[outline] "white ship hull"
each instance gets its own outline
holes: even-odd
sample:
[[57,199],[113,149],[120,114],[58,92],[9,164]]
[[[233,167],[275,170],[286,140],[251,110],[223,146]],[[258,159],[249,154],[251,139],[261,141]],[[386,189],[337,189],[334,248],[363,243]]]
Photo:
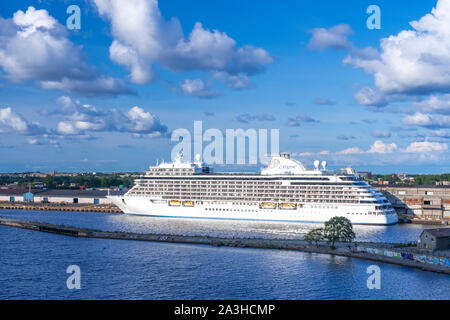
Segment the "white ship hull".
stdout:
[[323,204],[317,203],[313,205],[307,205],[293,209],[261,209],[257,204],[253,205],[234,205],[231,203],[217,204],[196,204],[192,207],[182,206],[170,206],[166,201],[158,201],[152,200],[147,197],[108,196],[108,198],[122,210],[125,214],[151,216],[156,217],[167,217],[189,219],[214,219],[237,220],[271,221],[286,222],[315,223],[323,223],[336,216],[340,216],[348,218],[352,224],[385,225],[392,225],[398,222],[397,213],[393,212],[375,215],[368,214],[369,208],[363,205],[347,205],[341,204],[337,205]]

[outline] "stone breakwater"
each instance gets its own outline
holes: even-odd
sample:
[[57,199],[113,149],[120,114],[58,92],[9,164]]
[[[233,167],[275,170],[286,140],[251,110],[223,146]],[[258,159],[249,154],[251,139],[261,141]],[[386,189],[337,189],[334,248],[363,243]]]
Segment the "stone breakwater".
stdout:
[[[450,266],[448,263],[448,257],[443,257],[445,263],[428,263],[428,256],[424,256],[426,260],[404,259],[400,258],[397,254],[398,251],[390,244],[377,243],[369,246],[373,249],[368,249],[367,244],[361,243],[340,243],[336,245],[337,249],[331,249],[327,245],[323,244],[312,245],[303,240],[283,239],[239,238],[224,238],[204,236],[191,236],[159,234],[150,234],[110,231],[106,231],[45,223],[39,222],[10,219],[0,217],[0,225],[44,232],[59,234],[67,236],[86,238],[126,240],[180,243],[209,245],[218,247],[223,246],[230,247],[249,248],[270,249],[291,250],[314,253],[336,255],[369,260],[383,263],[387,263],[416,268],[427,271],[437,272],[446,274],[450,274]],[[383,255],[384,252],[393,253],[390,255]]]

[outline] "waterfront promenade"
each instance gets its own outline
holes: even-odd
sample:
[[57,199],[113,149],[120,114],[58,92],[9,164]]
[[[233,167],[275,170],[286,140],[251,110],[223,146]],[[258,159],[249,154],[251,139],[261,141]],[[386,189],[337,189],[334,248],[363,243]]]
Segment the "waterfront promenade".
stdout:
[[336,249],[332,249],[324,243],[320,243],[316,245],[310,244],[303,240],[273,239],[251,238],[226,238],[203,236],[170,235],[151,233],[134,233],[128,232],[106,231],[45,223],[12,219],[8,219],[0,217],[0,226],[6,226],[58,234],[75,237],[124,240],[182,243],[232,247],[270,249],[292,250],[315,253],[350,257],[392,264],[421,269],[422,270],[450,274],[450,270],[449,257],[441,256],[435,256],[430,253],[413,254],[409,254],[410,250],[394,244],[380,243],[364,243],[360,242],[348,243],[340,243],[336,244]]

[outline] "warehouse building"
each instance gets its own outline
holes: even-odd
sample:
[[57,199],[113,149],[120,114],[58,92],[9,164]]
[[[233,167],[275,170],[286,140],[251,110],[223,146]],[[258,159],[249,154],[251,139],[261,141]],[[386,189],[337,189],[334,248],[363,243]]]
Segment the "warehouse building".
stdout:
[[[76,204],[111,204],[111,200],[107,199],[108,191],[106,190],[37,190],[15,189],[0,189],[0,201],[17,202],[36,202],[43,203]],[[119,195],[124,194],[127,190],[123,190],[119,191],[110,191],[110,195]]]
[[41,191],[42,190],[32,190],[34,189],[29,190],[28,188],[7,188],[5,189],[0,189],[0,201],[17,202],[24,202],[29,201],[31,197],[32,198],[30,194]]
[[376,186],[383,193],[392,204],[398,214],[405,214],[413,216],[421,217],[440,220],[446,219],[450,219],[450,188],[447,186],[380,186]]

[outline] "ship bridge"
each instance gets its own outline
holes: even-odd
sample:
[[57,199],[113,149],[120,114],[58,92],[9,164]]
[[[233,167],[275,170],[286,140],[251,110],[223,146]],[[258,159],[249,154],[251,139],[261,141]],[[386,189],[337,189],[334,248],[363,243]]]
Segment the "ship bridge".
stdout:
[[183,162],[182,160],[183,156],[181,152],[180,154],[178,154],[173,162],[166,163],[166,162],[159,163],[155,166],[150,166],[149,170],[146,171],[144,176],[150,177],[148,176],[169,175],[192,175],[200,173],[212,173],[212,168],[203,165],[200,159],[200,156],[196,156],[196,162]]

